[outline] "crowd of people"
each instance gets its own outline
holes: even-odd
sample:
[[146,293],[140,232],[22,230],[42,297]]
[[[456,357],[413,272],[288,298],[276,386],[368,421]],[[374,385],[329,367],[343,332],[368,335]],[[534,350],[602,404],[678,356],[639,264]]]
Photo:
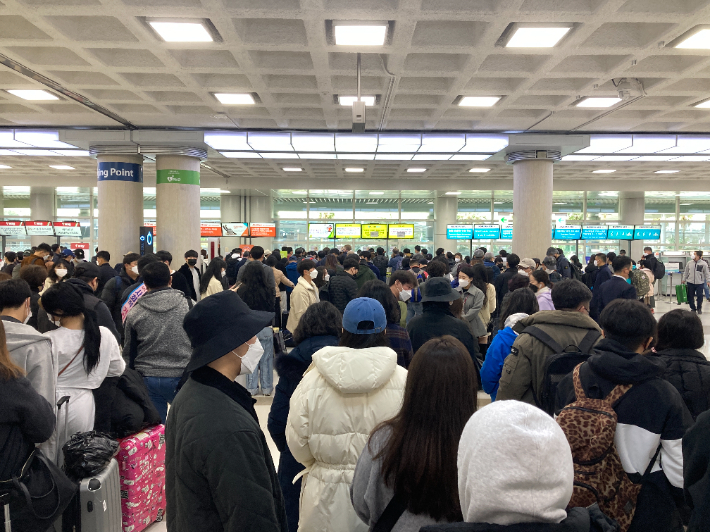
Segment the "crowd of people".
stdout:
[[[36,446],[57,462],[65,436],[100,428],[114,434],[166,422],[166,486],[168,531],[198,530],[308,532],[407,531],[681,531],[710,530],[710,364],[703,354],[702,289],[710,280],[700,251],[686,270],[688,293],[701,294],[696,306],[654,317],[653,284],[663,274],[650,247],[637,263],[623,253],[596,254],[586,266],[556,247],[548,249],[543,260],[479,248],[469,257],[439,249],[351,249],[237,249],[211,260],[194,250],[185,251],[179,270],[172,269],[173,257],[167,250],[144,256],[129,252],[114,266],[107,251],[98,251],[91,261],[44,243],[20,257],[7,251],[0,286],[0,491]],[[267,428],[281,456],[275,466],[253,404],[259,394],[273,397]],[[143,392],[124,400],[114,399],[120,379],[128,379]],[[67,414],[58,420],[56,401],[69,395]],[[491,395],[492,404],[479,408],[479,393]]]

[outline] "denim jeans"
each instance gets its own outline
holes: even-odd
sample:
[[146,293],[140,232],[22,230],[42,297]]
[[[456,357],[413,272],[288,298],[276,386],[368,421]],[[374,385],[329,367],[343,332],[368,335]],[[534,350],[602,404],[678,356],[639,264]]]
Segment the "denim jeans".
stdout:
[[687,297],[691,312],[696,310],[696,305],[695,301],[697,298],[697,310],[701,310],[702,306],[704,292],[703,287],[706,286],[706,283],[698,284],[687,283]]
[[143,376],[151,400],[156,408],[161,417],[163,425],[165,424],[167,413],[167,408],[168,404],[172,403],[176,395],[176,388],[180,381],[179,377],[174,378],[164,377],[155,377]]
[[257,338],[261,343],[264,350],[264,353],[257,367],[252,374],[247,375],[247,388],[252,395],[257,395],[260,382],[261,390],[262,394],[272,394],[273,390],[273,374],[274,358],[273,335],[273,328],[270,326],[265,328],[257,334]]
[[423,314],[423,307],[422,302],[407,302],[407,311],[406,322],[407,324],[416,316]]
[[704,284],[704,294],[706,299],[710,299],[710,286],[709,286],[706,284]]

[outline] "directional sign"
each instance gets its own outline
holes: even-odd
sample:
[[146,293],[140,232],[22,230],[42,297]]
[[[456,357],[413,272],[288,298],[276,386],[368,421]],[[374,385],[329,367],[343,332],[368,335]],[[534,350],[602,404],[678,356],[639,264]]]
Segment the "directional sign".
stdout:
[[660,240],[661,236],[661,226],[635,226],[635,229],[633,238],[636,240]]
[[633,240],[634,226],[626,225],[610,225],[608,233],[608,239]]

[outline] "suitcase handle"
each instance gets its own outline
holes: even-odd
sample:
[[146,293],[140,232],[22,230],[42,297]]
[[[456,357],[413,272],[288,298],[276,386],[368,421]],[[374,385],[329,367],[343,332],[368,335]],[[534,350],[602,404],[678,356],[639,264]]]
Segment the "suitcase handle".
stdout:
[[62,406],[69,401],[70,397],[71,396],[63,396],[57,403],[57,408],[60,409],[61,409]]

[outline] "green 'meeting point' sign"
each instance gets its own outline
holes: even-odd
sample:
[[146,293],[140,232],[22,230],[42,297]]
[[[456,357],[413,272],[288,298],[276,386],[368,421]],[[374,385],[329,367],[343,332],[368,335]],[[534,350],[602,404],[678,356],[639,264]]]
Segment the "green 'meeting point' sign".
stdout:
[[157,170],[157,184],[170,183],[177,184],[200,185],[200,171],[184,170],[168,169],[166,170]]

